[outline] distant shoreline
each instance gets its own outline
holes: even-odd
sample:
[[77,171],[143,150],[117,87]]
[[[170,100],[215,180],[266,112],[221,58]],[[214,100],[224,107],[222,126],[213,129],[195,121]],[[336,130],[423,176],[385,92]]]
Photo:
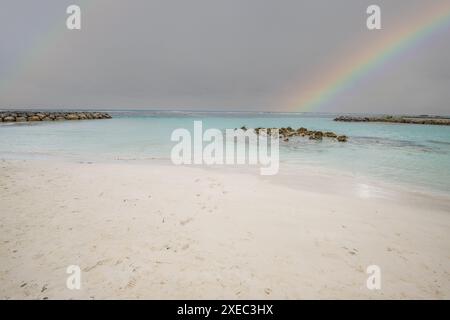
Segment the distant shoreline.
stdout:
[[184,113],[189,114],[236,114],[247,115],[251,114],[260,115],[326,115],[334,118],[341,117],[345,117],[366,118],[364,117],[375,118],[389,117],[400,118],[414,118],[437,119],[446,119],[450,120],[450,114],[395,114],[377,113],[339,112],[332,112],[290,111],[247,110],[228,110],[220,109],[216,110],[188,109],[154,109],[150,108],[134,109],[106,108],[97,108],[93,107],[89,108],[63,108],[59,109],[33,108],[13,108],[0,108],[0,114],[7,113],[25,113],[29,112],[38,113],[106,113],[110,114],[119,113],[143,113],[182,114]]

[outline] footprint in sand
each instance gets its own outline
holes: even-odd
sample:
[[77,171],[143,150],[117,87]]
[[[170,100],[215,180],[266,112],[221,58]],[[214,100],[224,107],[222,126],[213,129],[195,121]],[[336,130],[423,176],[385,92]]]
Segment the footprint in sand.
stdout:
[[127,204],[131,204],[130,205],[136,206],[139,201],[139,199],[123,199],[123,202]]
[[128,289],[134,288],[135,287],[137,282],[135,278],[131,278],[125,288]]
[[344,247],[341,248],[345,249],[349,254],[353,255],[357,255],[359,251],[356,249],[355,248],[351,249],[348,248],[344,246]]
[[98,266],[101,266],[110,261],[110,259],[105,259],[98,261],[96,264],[90,267],[87,267],[83,269],[84,272],[88,272],[92,270]]
[[188,219],[181,221],[180,222],[181,225],[183,226],[191,222],[192,220],[193,222],[193,218],[188,218]]

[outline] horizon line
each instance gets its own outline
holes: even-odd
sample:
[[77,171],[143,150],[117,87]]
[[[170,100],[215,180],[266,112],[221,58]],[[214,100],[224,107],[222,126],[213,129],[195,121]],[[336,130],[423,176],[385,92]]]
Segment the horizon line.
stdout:
[[0,112],[15,112],[40,111],[47,112],[70,111],[99,111],[122,112],[174,112],[187,113],[185,112],[194,113],[251,113],[280,114],[314,114],[355,115],[379,115],[414,116],[427,116],[446,117],[450,118],[450,114],[419,113],[392,113],[358,112],[347,112],[343,111],[337,112],[309,111],[281,111],[259,110],[222,110],[194,109],[155,109],[153,108],[147,109],[147,107],[134,109],[108,108],[99,108],[95,107],[89,108],[82,107],[68,108],[41,108],[33,107],[29,108],[13,107],[9,109],[0,108]]

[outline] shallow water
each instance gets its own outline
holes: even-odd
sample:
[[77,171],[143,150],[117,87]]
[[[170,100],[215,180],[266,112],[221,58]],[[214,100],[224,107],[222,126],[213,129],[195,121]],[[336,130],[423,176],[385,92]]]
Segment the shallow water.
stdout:
[[72,159],[98,161],[123,160],[169,159],[172,146],[176,143],[170,141],[171,132],[177,128],[186,128],[192,130],[194,120],[202,120],[204,128],[215,128],[222,129],[240,127],[244,125],[248,127],[276,127],[289,126],[296,128],[303,126],[311,130],[331,131],[349,136],[348,143],[340,143],[325,139],[321,142],[300,138],[291,139],[288,143],[282,142],[280,150],[281,163],[301,164],[339,170],[358,176],[372,177],[413,188],[424,188],[450,194],[450,126],[435,126],[377,123],[349,123],[332,121],[335,115],[313,114],[224,113],[130,111],[124,112],[114,111],[112,120],[48,122],[0,125],[0,157],[11,159],[59,157]]

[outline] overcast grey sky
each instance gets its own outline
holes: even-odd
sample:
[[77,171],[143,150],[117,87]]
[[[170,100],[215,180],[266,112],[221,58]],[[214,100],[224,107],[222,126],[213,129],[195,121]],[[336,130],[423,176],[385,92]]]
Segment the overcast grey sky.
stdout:
[[[406,24],[414,25],[414,19],[428,12],[430,7],[446,3],[450,0],[245,0],[39,0],[0,0],[0,108],[117,108],[297,111],[295,106],[286,102],[298,97],[310,84],[326,77],[326,73],[360,51]],[[450,28],[448,24],[365,77],[352,87],[340,93],[314,111],[351,112],[450,114]],[[366,27],[366,7],[371,4],[379,4],[382,10],[382,31],[369,31]],[[82,12],[82,31],[66,30],[66,7],[71,4],[80,5]]]

